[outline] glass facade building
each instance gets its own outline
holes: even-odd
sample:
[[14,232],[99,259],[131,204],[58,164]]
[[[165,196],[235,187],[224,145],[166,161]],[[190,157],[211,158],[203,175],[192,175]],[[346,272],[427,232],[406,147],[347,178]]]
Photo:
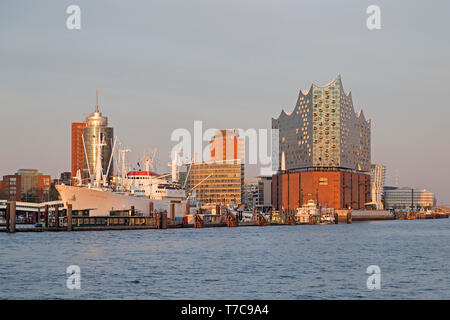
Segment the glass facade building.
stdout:
[[424,209],[430,209],[436,205],[436,201],[434,193],[430,192],[425,189],[416,189],[409,187],[396,187],[386,186],[384,189],[384,194],[385,208],[390,210],[395,209],[400,209],[404,210],[409,209],[417,210]]
[[312,200],[323,206],[339,209],[363,209],[371,201],[370,186],[371,142],[371,125],[370,120],[366,120],[362,110],[355,114],[351,93],[344,91],[340,75],[322,87],[312,84],[309,90],[301,90],[293,111],[289,112],[282,110],[278,118],[272,118],[272,130],[278,130],[278,138],[274,141],[278,148],[277,167],[274,168],[277,173],[272,177],[272,207],[276,210],[294,210]]
[[320,87],[313,84],[309,91],[301,90],[294,110],[290,113],[283,110],[278,118],[272,120],[272,129],[279,129],[279,171],[309,168],[342,168],[365,172],[370,172],[370,122],[365,119],[362,109],[356,114],[354,110],[351,93],[345,93],[340,76],[337,76],[334,80],[324,86]]
[[[86,152],[87,161],[84,161],[84,172],[93,176],[95,175],[95,170],[97,162],[97,145],[100,143],[104,144],[101,149],[101,162],[103,170],[103,173],[106,173],[109,163],[110,167],[108,178],[111,181],[113,174],[113,162],[111,158],[112,156],[114,135],[113,128],[108,127],[108,118],[103,116],[99,110],[97,105],[93,114],[89,115],[86,119],[86,127],[84,128],[83,135]],[[112,163],[110,164],[110,158]]]

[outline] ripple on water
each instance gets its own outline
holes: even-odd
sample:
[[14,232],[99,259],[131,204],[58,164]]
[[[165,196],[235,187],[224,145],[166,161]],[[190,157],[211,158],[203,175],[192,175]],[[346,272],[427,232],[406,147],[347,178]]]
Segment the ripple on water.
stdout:
[[[201,229],[113,231],[57,233],[18,233],[13,235],[0,233],[0,245],[2,252],[0,263],[0,299],[386,299],[450,299],[449,247],[450,239],[450,218],[437,221],[427,220],[415,223],[392,221],[348,225],[247,228],[215,228]],[[66,267],[75,263],[81,267],[82,290],[68,290],[66,286]],[[369,265],[378,265],[381,269],[381,290],[369,291],[366,286],[367,277],[366,270]]]

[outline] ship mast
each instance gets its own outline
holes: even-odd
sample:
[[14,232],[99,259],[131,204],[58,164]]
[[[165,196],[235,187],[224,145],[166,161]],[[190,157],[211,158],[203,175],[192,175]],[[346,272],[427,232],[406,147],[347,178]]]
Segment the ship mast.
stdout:
[[98,141],[94,146],[96,150],[96,161],[94,186],[96,187],[100,187],[102,179],[103,179],[102,156],[102,147],[106,145],[104,138],[101,134],[100,134],[98,138]]
[[121,178],[120,187],[123,191],[125,188],[126,170],[126,162],[125,158],[127,153],[132,151],[129,149],[122,149],[118,152],[120,153],[121,167]]

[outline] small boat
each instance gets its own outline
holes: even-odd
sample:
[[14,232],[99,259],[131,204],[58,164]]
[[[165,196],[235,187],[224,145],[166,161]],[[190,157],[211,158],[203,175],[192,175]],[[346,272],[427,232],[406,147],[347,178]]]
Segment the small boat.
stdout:
[[320,206],[313,200],[310,200],[300,208],[297,208],[296,216],[297,223],[302,224],[334,224],[335,220],[334,209],[332,208],[324,208]]

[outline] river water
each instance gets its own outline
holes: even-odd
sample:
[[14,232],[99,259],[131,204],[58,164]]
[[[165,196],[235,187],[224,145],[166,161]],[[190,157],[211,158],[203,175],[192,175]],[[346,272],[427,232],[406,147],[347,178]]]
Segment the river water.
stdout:
[[[0,299],[410,299],[450,299],[450,219],[432,220],[363,222],[350,224],[221,228],[77,232],[0,233]],[[81,271],[81,289],[69,290],[66,285],[67,278],[66,267],[77,264]],[[375,264],[380,268],[381,289],[368,290],[366,268]]]

